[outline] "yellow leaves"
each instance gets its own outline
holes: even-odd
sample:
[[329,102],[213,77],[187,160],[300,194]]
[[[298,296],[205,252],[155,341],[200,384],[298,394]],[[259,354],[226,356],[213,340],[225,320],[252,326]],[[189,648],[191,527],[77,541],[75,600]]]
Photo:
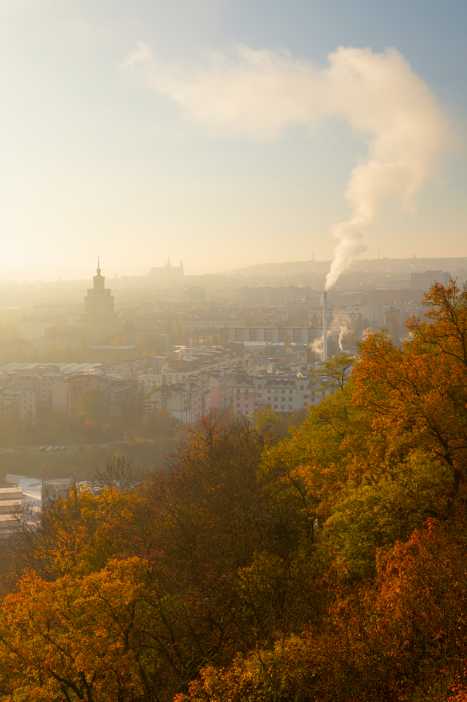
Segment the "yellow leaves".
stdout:
[[121,492],[114,488],[109,488],[96,496],[85,492],[81,494],[72,493],[67,499],[59,501],[50,507],[44,518],[44,529],[36,548],[36,557],[45,564],[45,568],[53,576],[68,574],[82,575],[104,566],[108,559],[116,556],[125,557],[138,550],[139,545],[143,551],[146,544],[143,533],[140,529],[143,523],[142,516],[146,508],[146,503],[143,497],[136,492]]
[[467,397],[466,369],[467,364],[467,297],[452,284],[446,288],[437,285],[427,297],[433,305],[431,312],[432,324],[413,320],[410,325],[413,337],[399,350],[383,335],[374,334],[362,344],[360,361],[356,364],[353,376],[354,383],[353,400],[356,405],[364,409],[372,419],[373,430],[385,433],[390,441],[389,448],[396,452],[402,453],[411,447],[418,446],[430,451],[451,467],[456,481],[456,492],[464,477],[463,471],[467,462],[467,415],[465,408]]
[[[419,327],[401,351],[380,335],[369,338],[353,376],[339,391],[311,410],[306,421],[279,443],[264,443],[250,426],[206,426],[180,454],[172,470],[156,477],[141,494],[107,490],[98,496],[73,494],[46,513],[44,533],[39,536],[35,556],[44,570],[25,574],[17,592],[6,597],[0,609],[0,678],[12,701],[48,700],[62,702],[64,684],[72,700],[85,699],[90,685],[94,702],[167,698],[204,668],[186,695],[177,695],[176,702],[271,702],[279,699],[360,702],[404,699],[394,670],[408,680],[425,660],[422,651],[457,656],[460,637],[457,621],[463,589],[459,545],[433,521],[420,528],[427,514],[438,515],[450,523],[449,499],[455,479],[447,455],[458,466],[464,424],[458,408],[465,405],[458,358],[449,355],[451,341],[443,337],[443,357],[426,341],[433,330]],[[435,336],[438,350],[448,323],[444,318]],[[135,555],[150,554],[154,567]]]
[[120,684],[141,691],[142,687],[130,634],[142,624],[138,619],[140,602],[145,589],[148,564],[136,557],[123,560],[112,560],[102,571],[81,577],[65,576],[53,582],[47,582],[34,573],[28,573],[20,580],[18,592],[5,597],[0,610],[0,668],[6,668],[12,692],[18,688],[29,694],[25,699],[61,699],[59,691],[79,689],[91,685],[95,692],[93,699],[105,701],[116,700]]

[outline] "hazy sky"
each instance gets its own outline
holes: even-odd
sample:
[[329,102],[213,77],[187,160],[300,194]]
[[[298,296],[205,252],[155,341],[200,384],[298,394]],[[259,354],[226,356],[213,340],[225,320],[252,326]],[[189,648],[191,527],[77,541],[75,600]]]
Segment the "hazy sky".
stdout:
[[[298,100],[303,80],[313,76],[312,92],[330,67],[330,57],[340,46],[370,49],[376,57],[389,48],[396,48],[420,82],[420,90],[442,117],[449,137],[417,182],[404,184],[411,197],[391,191],[362,234],[368,256],[467,256],[467,2],[458,0],[227,0],[0,0],[1,100],[0,230],[2,239],[1,274],[38,278],[91,274],[98,253],[108,274],[144,273],[153,265],[183,258],[187,272],[210,272],[258,262],[332,257],[334,226],[349,216],[348,181],[355,166],[372,158],[373,140],[385,141],[386,114],[391,112],[391,94],[383,90],[378,124],[364,122],[365,93],[356,92],[339,106],[326,107],[324,118],[319,115],[322,92],[316,91],[313,103]],[[423,119],[418,130],[412,123],[399,147],[432,134]],[[418,102],[414,114],[424,113]],[[373,116],[375,102],[367,102]]]

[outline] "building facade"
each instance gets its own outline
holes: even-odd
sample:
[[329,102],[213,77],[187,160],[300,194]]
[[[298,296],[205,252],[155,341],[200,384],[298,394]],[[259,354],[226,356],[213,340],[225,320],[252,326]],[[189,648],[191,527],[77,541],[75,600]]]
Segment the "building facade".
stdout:
[[105,286],[105,278],[102,274],[99,260],[98,263],[96,273],[93,279],[93,287],[88,289],[84,303],[85,310],[84,315],[84,322],[88,337],[95,343],[104,342],[112,332],[115,331],[117,320],[115,313],[114,300],[111,290]]
[[5,539],[17,533],[22,528],[23,510],[23,496],[21,488],[15,484],[11,486],[4,486],[0,487],[0,539]]

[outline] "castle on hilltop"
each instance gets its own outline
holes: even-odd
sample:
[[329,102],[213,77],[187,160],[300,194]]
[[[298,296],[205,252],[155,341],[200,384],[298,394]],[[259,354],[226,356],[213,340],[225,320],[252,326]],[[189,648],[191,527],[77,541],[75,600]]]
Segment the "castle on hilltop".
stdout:
[[153,267],[149,272],[148,276],[151,280],[154,283],[159,287],[169,288],[174,287],[184,282],[184,268],[183,263],[181,260],[179,266],[173,266],[169,258],[165,266],[157,267]]

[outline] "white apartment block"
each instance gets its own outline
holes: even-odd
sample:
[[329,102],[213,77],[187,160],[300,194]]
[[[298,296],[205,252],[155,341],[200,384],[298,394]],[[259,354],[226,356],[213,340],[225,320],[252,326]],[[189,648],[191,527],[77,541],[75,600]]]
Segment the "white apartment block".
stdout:
[[190,383],[168,384],[153,389],[144,399],[144,412],[145,416],[149,416],[154,413],[162,412],[166,412],[175,419],[184,424],[190,424],[195,423],[201,419],[206,413],[206,405],[205,400],[207,393],[207,388],[203,383]]
[[297,374],[246,376],[234,382],[231,387],[231,403],[234,414],[241,415],[251,418],[257,410],[263,407],[270,407],[278,413],[287,413],[296,411],[305,410],[310,406],[317,403],[322,399],[323,393],[315,388],[310,379],[302,374]]
[[175,385],[170,387],[167,397],[166,408],[169,414],[179,421],[184,424],[192,424],[201,420],[205,413],[204,402],[205,391],[201,385],[193,384]]
[[0,539],[7,538],[21,529],[23,514],[23,494],[21,489],[16,485],[12,486],[0,487]]

